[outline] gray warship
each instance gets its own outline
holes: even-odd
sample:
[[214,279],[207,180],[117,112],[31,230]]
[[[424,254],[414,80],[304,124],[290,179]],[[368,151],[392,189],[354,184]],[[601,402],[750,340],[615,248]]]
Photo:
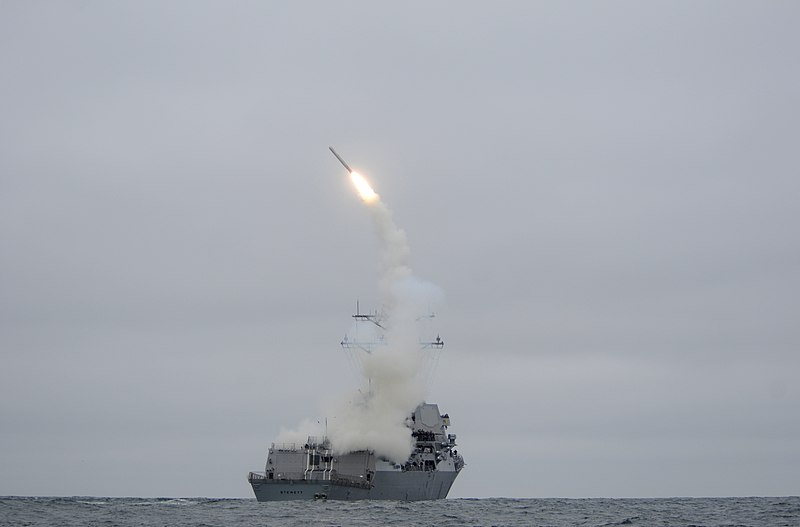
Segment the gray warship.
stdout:
[[[422,402],[411,412],[405,422],[413,441],[413,450],[407,460],[391,460],[377,455],[372,450],[358,450],[337,454],[326,436],[309,436],[305,443],[272,443],[269,449],[264,472],[249,472],[248,478],[258,502],[319,499],[342,500],[385,500],[412,501],[444,499],[465,464],[463,457],[456,451],[456,435],[448,433],[450,415],[440,413],[438,405]],[[370,341],[345,339],[341,344],[345,350],[357,348],[370,354],[373,345],[381,345],[383,336]],[[380,317],[376,314],[367,315],[359,313],[357,308],[356,322],[366,322],[382,328]],[[441,349],[444,343],[438,335],[434,341],[421,343],[422,348]]]

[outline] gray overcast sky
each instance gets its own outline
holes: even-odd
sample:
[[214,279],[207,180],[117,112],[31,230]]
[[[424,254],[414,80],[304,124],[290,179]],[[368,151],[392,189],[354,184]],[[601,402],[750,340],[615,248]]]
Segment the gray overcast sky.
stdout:
[[267,445],[283,427],[318,417],[323,400],[349,390],[354,380],[339,344],[357,298],[366,306],[377,301],[377,243],[368,215],[327,146],[332,145],[373,182],[409,236],[415,272],[443,288],[447,299],[437,318],[447,344],[429,399],[449,413],[467,463],[450,496],[557,496],[800,495],[800,181],[800,71],[800,9],[796,2],[201,2],[1,1],[0,12],[0,495],[252,496],[245,474],[263,468]]

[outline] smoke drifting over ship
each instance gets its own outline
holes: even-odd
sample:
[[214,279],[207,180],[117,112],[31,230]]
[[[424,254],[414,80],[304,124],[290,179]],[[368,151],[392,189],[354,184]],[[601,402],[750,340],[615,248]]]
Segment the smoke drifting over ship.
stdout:
[[342,452],[367,448],[396,462],[403,462],[412,451],[411,431],[406,425],[406,420],[414,408],[424,400],[424,388],[420,374],[421,360],[416,319],[424,312],[429,302],[441,296],[439,288],[415,277],[409,264],[409,248],[405,232],[395,224],[390,210],[376,193],[368,186],[355,185],[368,208],[381,245],[381,259],[380,290],[382,303],[386,312],[386,346],[379,346],[363,359],[363,374],[366,386],[347,402],[334,410],[336,418],[331,421],[329,436],[335,449]]
[[[390,210],[362,176],[353,170],[331,149],[334,154],[350,172],[351,179],[362,200],[367,207],[380,242],[380,299],[384,308],[385,346],[377,346],[362,358],[363,387],[326,410],[329,416],[327,433],[334,451],[341,453],[356,450],[372,450],[379,456],[401,463],[409,457],[413,447],[413,438],[406,422],[414,408],[424,400],[424,385],[420,374],[421,360],[417,318],[426,311],[429,304],[440,299],[443,294],[437,286],[421,280],[414,275],[409,264],[410,251],[405,232],[395,224]],[[281,435],[284,440],[300,441],[301,432],[283,431]]]

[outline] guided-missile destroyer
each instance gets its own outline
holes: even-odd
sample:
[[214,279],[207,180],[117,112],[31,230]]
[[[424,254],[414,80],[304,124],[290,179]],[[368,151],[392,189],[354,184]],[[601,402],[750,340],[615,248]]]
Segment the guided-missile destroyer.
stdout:
[[[407,459],[390,459],[377,455],[373,450],[361,450],[338,453],[327,437],[309,437],[305,443],[273,443],[269,449],[264,472],[249,472],[248,478],[258,502],[292,500],[326,499],[339,500],[388,500],[411,501],[441,499],[446,497],[457,476],[465,465],[463,458],[456,449],[456,435],[447,433],[450,423],[449,415],[441,413],[437,405],[423,402],[410,411],[405,423],[413,443],[413,450]],[[357,348],[368,353],[376,342],[370,343],[346,338],[340,343],[345,350]],[[358,313],[352,316],[357,323],[367,323],[382,329],[380,315]],[[445,342],[438,335],[434,341],[420,343],[421,348],[434,351],[441,350]]]
[[378,457],[372,451],[364,450],[335,455],[326,437],[309,437],[305,444],[271,444],[264,472],[250,472],[248,478],[258,501],[306,500],[311,499],[356,500],[366,499],[410,501],[444,499],[464,464],[463,459],[455,449],[455,435],[446,433],[450,416],[441,414],[437,405],[424,403],[416,408],[411,415],[416,446],[408,459],[401,463]]

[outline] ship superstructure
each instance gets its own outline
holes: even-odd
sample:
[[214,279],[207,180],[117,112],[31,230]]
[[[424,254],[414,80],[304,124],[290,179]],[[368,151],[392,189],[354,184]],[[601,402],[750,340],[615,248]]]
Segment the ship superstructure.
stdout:
[[456,449],[456,435],[447,433],[450,416],[441,414],[436,404],[423,403],[416,408],[409,418],[415,445],[410,457],[402,464],[378,457],[372,451],[364,450],[335,455],[326,437],[309,437],[306,444],[271,444],[264,472],[251,472],[248,477],[258,501],[313,499],[330,499],[353,500],[366,499],[415,501],[445,498],[465,462]]
[[[363,499],[415,501],[445,498],[457,476],[466,463],[456,449],[456,435],[448,433],[450,422],[449,415],[440,413],[438,405],[423,402],[410,412],[405,422],[412,440],[413,448],[406,460],[392,460],[379,456],[373,450],[360,450],[337,454],[328,438],[310,436],[305,443],[273,443],[269,449],[264,472],[249,472],[248,479],[258,501],[322,499],[358,500]],[[357,329],[355,338],[345,337],[341,344],[344,349],[371,353],[375,346],[385,343],[382,331],[358,333]],[[367,324],[383,330],[381,313],[363,314],[358,310],[354,318],[356,325]],[[441,350],[445,342],[438,337],[420,342],[421,349]]]

